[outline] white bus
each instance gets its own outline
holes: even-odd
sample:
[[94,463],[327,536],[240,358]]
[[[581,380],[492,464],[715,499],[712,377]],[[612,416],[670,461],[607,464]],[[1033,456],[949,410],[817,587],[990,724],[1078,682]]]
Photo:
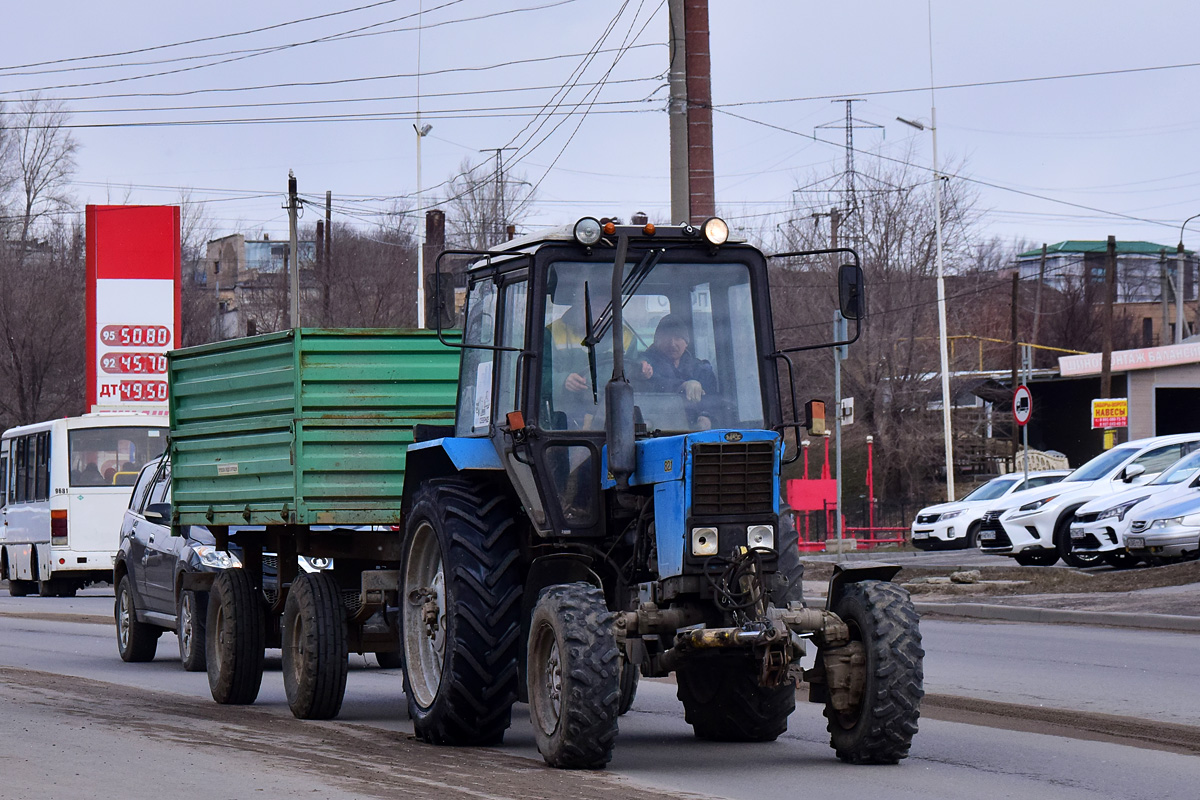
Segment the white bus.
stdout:
[[43,596],[70,596],[89,583],[111,582],[115,554],[118,548],[123,514],[141,467],[165,450],[168,429],[164,417],[130,413],[94,415],[61,419],[8,429],[0,440],[0,498],[3,504],[3,527],[0,531],[0,576],[8,579],[10,595],[21,596],[37,591]]

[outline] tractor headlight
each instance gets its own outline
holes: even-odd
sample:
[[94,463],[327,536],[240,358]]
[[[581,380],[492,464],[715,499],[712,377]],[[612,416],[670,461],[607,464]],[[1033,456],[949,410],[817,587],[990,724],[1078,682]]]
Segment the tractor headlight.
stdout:
[[710,556],[718,554],[718,530],[714,527],[698,527],[691,530],[691,551],[693,556]]
[[719,246],[723,244],[728,240],[729,232],[727,223],[723,220],[717,217],[711,217],[703,223],[702,231],[703,237],[710,245]]
[[602,231],[600,222],[596,219],[592,217],[584,217],[577,221],[574,227],[573,232],[574,237],[579,244],[586,246],[591,246],[596,244],[600,240]]
[[750,525],[747,530],[747,545],[751,548],[761,548],[774,549],[774,528],[770,525]]
[[200,562],[204,566],[217,569],[237,568],[243,566],[237,556],[226,551],[219,550],[215,547],[210,545],[201,545],[193,548]]

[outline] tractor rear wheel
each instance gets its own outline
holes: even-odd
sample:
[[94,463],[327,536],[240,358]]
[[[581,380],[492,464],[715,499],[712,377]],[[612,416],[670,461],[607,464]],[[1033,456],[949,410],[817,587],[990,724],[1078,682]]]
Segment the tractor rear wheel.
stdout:
[[772,742],[786,731],[788,718],[795,707],[795,686],[790,681],[773,688],[759,686],[758,663],[754,658],[739,656],[694,657],[677,669],[677,694],[684,706],[685,718],[698,738],[713,741],[742,742]]
[[543,590],[533,611],[528,642],[527,678],[530,715],[538,748],[548,765],[570,769],[600,769],[610,761],[618,730],[621,660],[615,638],[614,614],[608,610],[603,592],[588,583],[555,584]]
[[839,759],[850,763],[873,764],[894,764],[908,755],[912,737],[917,732],[920,702],[923,696],[923,654],[918,616],[907,591],[893,583],[881,581],[864,581],[846,585],[833,610],[848,625],[851,642],[861,643],[865,660],[861,696],[845,710],[836,710],[828,698],[824,709],[831,741]]
[[416,738],[435,744],[472,745],[500,743],[511,720],[511,708],[517,697],[521,580],[518,568],[518,527],[504,497],[459,477],[426,482],[414,496],[406,527],[401,583],[401,633],[404,663],[404,688]]

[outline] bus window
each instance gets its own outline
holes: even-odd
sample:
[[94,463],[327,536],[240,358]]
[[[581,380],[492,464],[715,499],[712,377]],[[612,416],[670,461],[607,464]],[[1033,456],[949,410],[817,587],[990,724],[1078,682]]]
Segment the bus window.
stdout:
[[35,452],[34,501],[43,501],[49,499],[49,479],[50,431],[34,434],[35,446]]
[[87,428],[68,431],[68,442],[71,485],[79,487],[95,486],[134,485],[141,467],[163,453],[166,442],[165,431],[161,429],[130,427],[108,428]]
[[0,507],[7,506],[8,472],[8,457],[0,457]]

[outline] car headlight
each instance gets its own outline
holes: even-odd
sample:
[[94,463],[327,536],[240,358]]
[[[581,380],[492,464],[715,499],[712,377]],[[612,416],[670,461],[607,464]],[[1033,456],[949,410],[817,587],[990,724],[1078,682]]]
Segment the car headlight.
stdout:
[[698,527],[691,530],[691,551],[694,556],[710,556],[718,553],[718,530],[714,527]]
[[1132,507],[1146,499],[1149,496],[1144,496],[1109,508],[1104,510],[1098,514],[1097,520],[1113,518],[1123,521],[1125,516]]
[[1155,528],[1165,528],[1177,525],[1182,525],[1184,517],[1176,517],[1174,518],[1158,519],[1153,522],[1150,527]]
[[201,564],[208,567],[219,569],[240,568],[242,564],[236,555],[209,545],[201,545],[194,548]]
[[939,515],[938,521],[943,521],[954,518],[959,516],[964,512],[961,510],[956,510],[958,511],[953,511]]
[[1030,512],[1038,510],[1050,502],[1057,498],[1057,496],[1051,496],[1020,506],[1018,510],[1021,512]]
[[774,528],[770,525],[750,525],[747,530],[747,545],[751,548],[759,548],[774,549]]

